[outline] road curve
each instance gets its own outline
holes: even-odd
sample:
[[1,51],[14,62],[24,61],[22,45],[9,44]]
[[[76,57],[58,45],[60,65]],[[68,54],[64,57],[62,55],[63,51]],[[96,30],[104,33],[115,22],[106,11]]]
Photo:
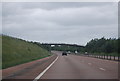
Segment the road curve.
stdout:
[[53,52],[56,53],[58,56],[58,60],[49,68],[50,69],[46,71],[40,79],[118,79],[118,62],[107,60],[100,59],[87,57],[81,56],[72,55],[64,56],[61,55],[61,52]]
[[[57,51],[53,51],[54,55],[40,60],[37,60],[33,62],[23,64],[13,67],[6,69],[5,68],[2,72],[3,76],[3,80],[1,81],[14,81],[18,79],[18,81],[24,80],[24,79],[29,81],[38,80],[36,81],[47,80],[54,79],[55,81],[60,79],[64,80],[62,79],[74,79],[78,80],[81,79],[102,79],[102,81],[108,81],[105,79],[111,79],[110,81],[117,81],[112,79],[118,79],[118,63],[117,61],[113,61],[100,59],[88,57],[75,55],[62,56],[62,52]],[[37,79],[35,78],[41,74],[42,73],[43,73],[41,77]],[[45,68],[48,68],[50,65],[50,68],[45,71]],[[54,62],[54,61],[58,55],[58,59]],[[104,79],[106,80],[103,80]]]

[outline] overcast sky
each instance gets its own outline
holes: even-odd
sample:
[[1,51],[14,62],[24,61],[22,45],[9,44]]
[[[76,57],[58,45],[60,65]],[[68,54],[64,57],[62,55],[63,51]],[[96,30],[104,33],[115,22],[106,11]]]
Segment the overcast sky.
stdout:
[[99,38],[103,37],[108,38],[117,38],[118,36],[118,25],[117,21],[118,17],[118,9],[117,4],[119,3],[107,2],[106,3],[100,2],[75,2],[77,3],[69,2],[50,2],[46,3],[40,2],[39,3],[35,2],[8,2],[2,4],[2,10],[3,16],[2,14],[3,20],[3,24],[2,33],[6,35],[9,35],[14,37],[21,38],[27,40],[34,41],[38,41],[42,43],[70,43],[75,44],[84,45],[89,41],[94,38]]

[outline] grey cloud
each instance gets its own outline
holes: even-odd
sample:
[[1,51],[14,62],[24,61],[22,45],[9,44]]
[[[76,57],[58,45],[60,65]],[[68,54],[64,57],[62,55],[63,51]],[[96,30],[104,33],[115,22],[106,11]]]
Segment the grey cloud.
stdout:
[[3,3],[3,34],[7,34],[12,36],[19,37],[24,39],[29,40],[44,42],[51,42],[74,43],[85,45],[89,40],[93,38],[108,37],[117,37],[117,7],[116,3],[81,3],[44,3],[40,2],[42,3]]
[[110,2],[106,3],[101,3],[93,2],[95,3],[90,2],[92,3],[88,2],[81,2],[83,3],[79,2],[65,2],[67,3],[63,2],[48,2],[50,3],[44,2],[37,2],[39,3],[34,2],[32,3],[23,3],[21,4],[23,8],[26,8],[30,9],[35,8],[39,8],[49,10],[51,10],[63,8],[73,8],[84,7],[88,7],[99,6],[110,5],[114,3],[108,3]]

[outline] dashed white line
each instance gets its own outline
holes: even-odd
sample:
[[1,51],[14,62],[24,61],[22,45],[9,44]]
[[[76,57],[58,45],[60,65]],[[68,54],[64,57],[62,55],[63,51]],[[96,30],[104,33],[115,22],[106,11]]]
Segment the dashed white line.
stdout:
[[90,65],[92,65],[92,63],[87,63]]
[[58,57],[45,69],[45,70],[36,77],[33,81],[36,81],[41,78],[48,69],[57,61]]
[[104,68],[98,68],[101,70],[106,71]]

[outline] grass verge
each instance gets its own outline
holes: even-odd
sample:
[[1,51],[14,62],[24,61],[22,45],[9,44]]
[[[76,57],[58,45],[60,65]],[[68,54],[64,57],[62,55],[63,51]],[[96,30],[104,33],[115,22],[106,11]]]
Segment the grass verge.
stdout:
[[51,56],[50,52],[49,52],[46,50],[35,44],[19,39],[7,36],[2,36],[2,69],[3,69],[13,66],[24,63],[32,61],[43,58],[50,56]]

